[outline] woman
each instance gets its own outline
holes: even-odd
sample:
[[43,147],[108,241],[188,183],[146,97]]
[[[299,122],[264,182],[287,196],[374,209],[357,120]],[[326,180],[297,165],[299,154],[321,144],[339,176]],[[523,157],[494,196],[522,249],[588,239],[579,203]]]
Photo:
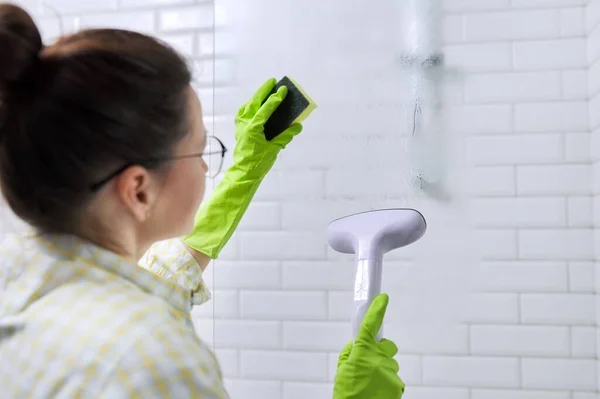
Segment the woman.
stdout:
[[[151,37],[123,30],[88,30],[63,38],[44,48],[36,25],[24,10],[4,3],[0,7],[0,182],[4,198],[13,211],[36,229],[34,234],[6,239],[0,248],[0,396],[14,398],[84,397],[89,398],[228,398],[214,353],[196,335],[190,317],[190,308],[210,299],[201,275],[211,259],[215,259],[232,234],[260,183],[277,158],[278,154],[302,128],[295,124],[269,143],[264,139],[262,125],[287,94],[285,87],[268,96],[276,81],[270,78],[236,114],[234,161],[211,198],[197,211],[205,190],[205,176],[219,173],[226,149],[218,139],[206,136],[200,102],[190,85],[191,74],[182,56]],[[388,299],[384,294],[373,303],[357,340],[342,350],[335,386],[334,398],[400,398],[404,388],[393,357],[397,349],[391,341],[375,342],[374,337],[382,322]]]

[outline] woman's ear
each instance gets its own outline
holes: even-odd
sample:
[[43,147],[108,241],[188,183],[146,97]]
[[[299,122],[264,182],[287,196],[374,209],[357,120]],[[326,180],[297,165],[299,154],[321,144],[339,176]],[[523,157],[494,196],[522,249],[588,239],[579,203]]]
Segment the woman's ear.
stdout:
[[139,166],[131,166],[118,176],[115,180],[115,190],[117,190],[118,196],[123,205],[130,210],[131,214],[140,222],[146,221],[149,217],[151,209],[153,208],[158,198],[159,187],[156,183],[156,179],[146,168]]

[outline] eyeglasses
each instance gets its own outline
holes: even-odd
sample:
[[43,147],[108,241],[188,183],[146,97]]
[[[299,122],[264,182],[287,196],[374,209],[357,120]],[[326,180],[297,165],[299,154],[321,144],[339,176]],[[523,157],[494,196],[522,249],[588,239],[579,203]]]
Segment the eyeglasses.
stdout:
[[164,158],[149,159],[135,162],[129,162],[102,180],[90,186],[90,190],[94,192],[98,191],[101,187],[130,167],[137,164],[148,166],[156,163],[199,157],[197,158],[202,158],[208,167],[207,177],[214,178],[220,174],[224,161],[224,157],[227,149],[221,140],[214,136],[207,136],[207,144],[205,150],[201,153],[196,153]]

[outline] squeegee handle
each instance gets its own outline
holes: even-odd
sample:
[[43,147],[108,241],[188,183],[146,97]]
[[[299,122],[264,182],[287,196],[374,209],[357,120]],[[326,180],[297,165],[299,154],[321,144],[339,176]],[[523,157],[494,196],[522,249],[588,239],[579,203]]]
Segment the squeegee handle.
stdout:
[[[367,259],[357,261],[357,271],[355,279],[354,298],[354,303],[355,307],[352,319],[353,335],[355,339],[365,314],[374,298],[381,293],[382,268],[382,264],[381,260]],[[383,334],[383,325],[376,337],[379,342],[382,338]]]

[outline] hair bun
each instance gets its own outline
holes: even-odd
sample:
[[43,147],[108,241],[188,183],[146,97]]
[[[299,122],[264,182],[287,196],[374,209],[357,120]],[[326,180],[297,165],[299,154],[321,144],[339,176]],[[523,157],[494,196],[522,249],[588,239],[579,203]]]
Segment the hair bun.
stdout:
[[0,85],[10,84],[18,81],[22,79],[36,62],[43,45],[40,33],[35,23],[29,14],[21,8],[12,4],[0,4]]

